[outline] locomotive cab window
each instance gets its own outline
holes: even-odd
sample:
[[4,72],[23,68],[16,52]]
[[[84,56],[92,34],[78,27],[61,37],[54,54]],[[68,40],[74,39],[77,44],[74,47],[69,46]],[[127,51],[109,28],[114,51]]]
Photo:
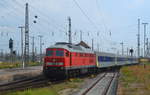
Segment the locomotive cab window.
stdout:
[[64,51],[62,50],[56,50],[56,56],[64,56]]

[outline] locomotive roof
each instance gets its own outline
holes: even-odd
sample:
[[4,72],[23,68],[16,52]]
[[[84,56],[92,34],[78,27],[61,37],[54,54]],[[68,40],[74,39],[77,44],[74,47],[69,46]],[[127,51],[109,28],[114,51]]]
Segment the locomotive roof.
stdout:
[[95,52],[91,50],[91,49],[83,47],[84,46],[78,45],[67,43],[56,43],[56,44],[49,47],[50,48],[62,48],[67,50],[71,52],[75,52],[86,53],[93,53]]

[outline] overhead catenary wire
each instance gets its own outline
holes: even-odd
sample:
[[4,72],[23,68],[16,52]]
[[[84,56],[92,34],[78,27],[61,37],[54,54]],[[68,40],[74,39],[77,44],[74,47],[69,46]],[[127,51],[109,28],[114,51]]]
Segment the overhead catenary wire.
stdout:
[[[32,13],[36,13],[37,14],[39,13],[39,14],[42,14],[40,15],[40,20],[42,20],[43,24],[40,24],[37,22],[38,23],[37,25],[40,27],[42,27],[42,28],[45,27],[44,29],[46,29],[46,28],[52,30],[51,34],[52,33],[52,38],[54,36],[53,34],[54,34],[53,29],[55,32],[56,30],[59,31],[59,35],[58,36],[62,36],[61,33],[63,33],[64,32],[64,35],[65,35],[66,31],[65,30],[62,30],[64,27],[62,27],[58,25],[55,25],[53,23],[50,23],[50,21],[49,21],[50,19],[48,17],[43,16],[43,13],[41,13],[41,11],[39,11],[37,12],[37,9],[36,8],[31,7],[32,5],[30,5],[31,10],[30,10]],[[41,32],[43,32],[43,31],[40,32],[41,35]],[[44,32],[45,34],[46,32]],[[60,32],[63,31],[63,32]],[[51,37],[50,38],[52,39]],[[46,27],[46,26],[48,26]],[[52,27],[50,28],[50,27]],[[42,16],[42,17],[41,16]],[[52,22],[52,21],[51,21]],[[54,22],[54,21],[53,21]],[[61,29],[60,28],[61,28]],[[47,32],[48,33],[48,32]],[[49,34],[48,34],[49,35]]]
[[[105,31],[109,30],[107,25],[106,24],[105,20],[104,19],[103,13],[100,6],[99,7],[100,2],[99,4],[98,0],[96,0],[96,5],[98,10],[101,12],[99,13],[98,11],[99,15],[100,16],[101,16],[102,20],[103,24],[102,23],[103,27],[104,25]],[[102,14],[100,15],[100,14],[100,13]],[[99,1],[100,1],[101,0],[99,0]]]
[[[59,36],[63,35],[62,34],[62,32],[64,36],[62,37],[67,38],[66,34],[67,32],[67,27],[63,24],[57,23],[54,18],[51,17],[43,11],[35,6],[34,5],[32,1],[31,5],[29,4],[30,11],[32,15],[30,16],[37,15],[39,16],[38,22],[37,20],[37,24],[31,23],[33,22],[32,16],[31,18],[31,22],[30,20],[31,24],[30,23],[32,31],[32,33],[30,34],[35,35],[43,34],[47,36],[44,36],[44,38],[46,37],[50,39],[51,39],[52,36],[54,39],[54,36],[56,41],[56,35]],[[84,9],[84,7],[80,5],[80,3],[76,1],[78,0],[73,0],[76,5],[80,10],[81,12],[86,18],[91,25],[92,26],[94,27],[92,31],[92,29],[89,31],[91,31],[90,35],[89,33],[84,33],[86,36],[86,34],[89,35],[90,39],[92,38],[101,39],[105,38],[105,40],[102,40],[105,42],[111,44],[109,43],[114,41],[110,40],[110,36],[108,35],[111,33],[108,34],[109,31],[108,30],[106,35],[106,32],[102,32],[102,29],[100,32],[100,27],[94,22]],[[0,2],[0,3],[4,4],[4,8],[8,9],[6,13],[5,12],[6,16],[4,17],[13,16],[18,15],[18,16],[19,18],[19,24],[24,21],[24,16],[25,15],[21,14],[25,12],[20,10],[22,9],[24,5],[25,0],[22,2],[18,0],[12,0],[8,3],[11,3],[9,7],[5,6],[5,5],[7,2],[7,0],[2,1],[6,3],[4,3]],[[106,26],[106,22],[104,26],[104,27],[108,29],[107,24]],[[93,30],[97,32],[95,33],[95,34],[93,33]],[[76,35],[79,35],[77,34],[79,33],[75,32]],[[85,30],[81,29],[84,31],[87,31]],[[95,35],[96,33],[97,34],[96,37]],[[88,39],[87,37],[85,40]],[[23,16],[21,17],[19,17],[19,16]],[[66,20],[65,18],[64,22]],[[35,1],[37,0],[32,0]],[[94,40],[97,41],[99,40]],[[5,19],[7,19],[6,17]],[[50,35],[51,37],[49,37]],[[95,43],[97,43],[96,41]],[[77,42],[77,39],[76,40]]]
[[[10,13],[14,13],[15,15],[18,15],[19,13],[16,12],[16,9],[12,6],[13,8],[10,8],[10,9],[15,9],[10,12]],[[15,3],[13,2],[14,4],[16,4],[20,6],[20,8],[18,8],[19,9],[22,8],[23,5],[19,5],[19,3],[17,3],[17,1],[15,0]],[[37,31],[39,31],[39,29],[36,28],[40,28],[40,27],[36,27],[35,29],[37,29]],[[58,27],[54,29],[58,29]],[[20,14],[22,14],[21,12]],[[42,24],[40,26],[42,26]],[[44,20],[47,21],[47,20]],[[5,2],[5,3],[7,3]],[[11,4],[12,5],[12,4]],[[9,9],[9,8],[8,8]],[[38,25],[39,25],[39,24]],[[41,29],[40,30],[41,30]]]
[[[29,7],[30,7],[32,12],[34,12],[34,13],[37,12],[36,14],[38,14],[39,12],[40,16],[43,16],[44,18],[41,18],[44,22],[48,23],[50,25],[54,26],[57,29],[58,27],[61,28],[61,30],[63,30],[64,31],[64,26],[58,24],[57,25],[54,24],[55,22],[53,19],[49,18],[47,15],[45,15],[45,13],[36,8],[31,3]],[[23,6],[19,2],[15,0],[15,3],[18,4],[18,5]],[[54,23],[50,23],[50,21]],[[49,20],[51,20],[49,21]],[[56,27],[57,27],[57,28]]]
[[[58,28],[58,26],[56,26],[55,25],[49,22],[48,16],[46,20],[45,17],[44,17],[44,21],[42,17],[43,22],[44,22],[42,25],[41,23],[35,24],[35,25],[32,23],[30,25],[32,29],[32,26],[36,28],[34,28],[35,31],[39,31],[40,34],[43,32],[42,30],[43,30],[43,27],[44,27],[48,29],[49,27],[46,27],[46,25],[48,26],[48,25],[50,25],[50,27],[52,27],[50,30],[52,30],[53,31],[53,29],[58,30],[58,31],[64,31],[65,32],[65,31]],[[32,5],[28,7],[31,7],[30,10],[32,14],[36,13],[36,14],[40,12],[34,11],[34,9],[36,9],[36,8],[31,7]],[[21,7],[21,6],[24,6],[21,3],[17,3],[17,1],[15,0],[15,4],[19,5]],[[48,23],[44,25],[44,23]],[[40,13],[40,14],[43,14],[43,13]],[[42,16],[44,16],[42,15]],[[51,25],[53,25],[51,26]],[[36,12],[37,12],[37,13]],[[41,19],[41,18],[40,18]],[[52,26],[53,26],[53,27]],[[41,27],[42,27],[42,28]],[[36,30],[35,29],[36,29]],[[60,34],[60,33],[59,34]]]
[[[58,28],[58,26],[60,27],[62,26],[58,25],[55,26],[56,25],[49,23],[51,22],[47,22],[50,20],[47,15],[44,15],[45,14],[38,9],[33,7],[35,6],[30,5],[31,8],[32,6],[31,10],[35,10],[36,12],[39,11],[37,12],[43,15],[41,16],[44,16],[44,20],[43,21],[47,23],[49,24],[47,25],[51,25],[54,26],[57,30]],[[66,30],[63,31],[66,33]],[[56,21],[51,21],[54,22]],[[19,3],[18,2],[18,4],[19,4]],[[93,24],[92,23],[92,25],[93,25]],[[63,26],[63,28],[64,28],[64,27]],[[60,29],[59,28],[59,30],[60,30]]]
[[[50,23],[48,17],[44,15],[41,15],[45,17],[44,20],[45,23],[46,21],[47,25],[51,25],[50,24],[54,27],[51,28],[57,29],[59,32],[60,30],[62,31],[61,29],[62,29],[64,28],[58,29],[58,27],[58,26],[61,27],[58,25],[55,26],[54,24]],[[20,13],[21,15],[22,12],[17,10],[16,12],[16,8],[13,7],[11,3],[11,7],[13,8],[10,8],[11,10],[10,14],[11,12],[15,15],[18,15]],[[42,33],[41,29],[42,31],[41,26],[44,27],[42,25],[44,24],[38,24],[34,26],[37,26],[34,28],[38,31],[41,31]],[[35,8],[31,8],[31,10],[37,9]],[[40,11],[40,14],[43,14],[43,12],[41,13]],[[65,30],[64,30],[65,33],[67,31]],[[14,1],[16,2],[18,2],[16,0]],[[12,3],[16,4],[14,2]],[[20,7],[22,6],[21,4]],[[19,9],[18,7],[17,9]],[[9,8],[8,7],[8,9],[9,9]],[[13,10],[14,10],[14,11],[13,12]],[[46,18],[46,19],[45,20],[45,18]],[[53,22],[54,22],[54,21],[53,20]],[[32,24],[31,23],[31,25],[32,25]],[[39,26],[40,26],[40,27],[39,28]]]
[[[98,32],[99,32],[99,29],[93,21],[93,20],[90,19],[90,18],[86,13],[81,7],[77,1],[75,0],[73,0],[76,5],[80,10],[82,13],[87,19],[91,24],[92,26],[93,24],[94,29],[95,27]],[[105,38],[105,40],[107,43],[110,42],[109,44],[113,41],[109,40],[105,37],[104,37],[103,33],[101,33],[101,39],[102,37]],[[106,27],[106,26],[105,25],[105,27]],[[105,32],[104,31],[104,33],[105,33]],[[102,36],[102,35],[103,35],[103,36]]]
[[87,19],[91,24],[92,25],[98,30],[99,30],[97,26],[95,24],[90,18],[84,11],[80,6],[76,0],[73,0],[76,5],[80,10]]
[[[8,3],[4,0],[2,0],[0,3],[1,6],[3,6],[3,8],[7,9],[7,13],[8,11],[7,15],[4,16],[4,17],[8,15],[8,16],[12,15],[10,16],[15,16],[15,18],[17,14],[18,16],[18,11],[19,9],[14,7],[14,5],[13,7],[11,3],[10,3],[8,8],[5,4],[6,4]],[[23,18],[18,17],[18,19],[22,20],[21,21],[21,22],[24,21]],[[20,11],[21,13],[19,14],[22,14],[24,12]]]

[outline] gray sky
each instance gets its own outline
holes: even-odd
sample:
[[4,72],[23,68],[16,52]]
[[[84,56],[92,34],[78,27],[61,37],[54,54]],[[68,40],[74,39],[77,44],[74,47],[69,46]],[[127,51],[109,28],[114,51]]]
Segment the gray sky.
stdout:
[[[44,48],[48,47],[58,41],[68,41],[68,36],[65,34],[68,30],[68,23],[67,18],[69,15],[72,19],[72,30],[73,42],[76,43],[80,41],[79,36],[81,29],[83,32],[83,40],[91,45],[91,39],[94,38],[94,46],[96,50],[98,42],[101,50],[106,51],[112,52],[111,48],[116,48],[120,51],[121,47],[120,43],[123,41],[125,44],[125,48],[127,47],[132,48],[130,47],[136,48],[137,28],[137,19],[141,17],[141,22],[150,22],[150,14],[148,10],[150,6],[149,7],[150,1],[148,0],[0,0],[0,12],[1,10],[0,19],[0,41],[1,39],[0,45],[0,49],[5,49],[3,50],[8,51],[8,41],[11,36],[15,42],[15,48],[17,51],[20,50],[20,31],[17,26],[24,25],[24,19],[25,3],[27,2],[29,3],[30,21],[30,36],[36,36],[36,47],[39,48],[39,40],[38,35],[43,35]],[[35,24],[33,22],[35,14],[39,18],[35,20],[38,22]],[[143,36],[143,31],[143,26],[141,26],[141,35]],[[147,34],[149,38],[149,26],[146,28],[148,29]],[[143,37],[140,38],[142,42],[143,42]],[[76,5],[79,4],[80,8]],[[31,43],[30,46],[31,48]]]

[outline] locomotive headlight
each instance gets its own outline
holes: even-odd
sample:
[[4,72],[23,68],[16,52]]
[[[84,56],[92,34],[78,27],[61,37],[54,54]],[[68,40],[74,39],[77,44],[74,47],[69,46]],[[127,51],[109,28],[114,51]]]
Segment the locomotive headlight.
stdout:
[[63,62],[58,62],[57,65],[63,65]]
[[46,64],[48,65],[52,65],[54,64],[50,62],[48,63]]

